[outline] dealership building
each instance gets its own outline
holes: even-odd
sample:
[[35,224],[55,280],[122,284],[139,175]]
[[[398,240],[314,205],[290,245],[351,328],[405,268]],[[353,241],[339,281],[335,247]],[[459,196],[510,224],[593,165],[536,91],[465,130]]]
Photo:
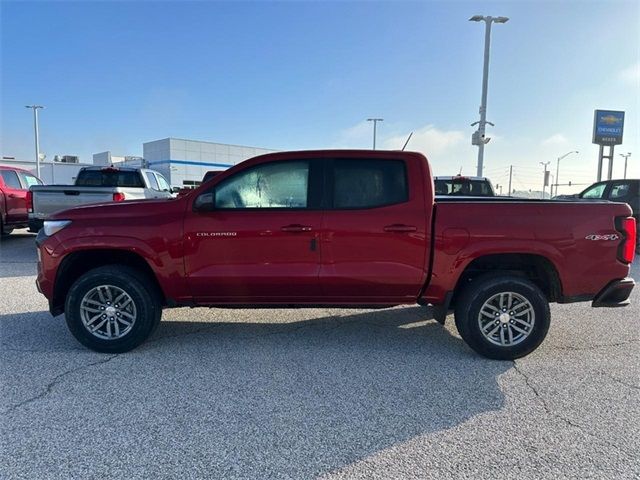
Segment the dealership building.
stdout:
[[193,188],[199,185],[207,171],[224,170],[249,158],[274,151],[261,148],[175,138],[167,138],[143,143],[143,157],[117,157],[108,152],[102,152],[93,156],[94,165],[115,165],[142,166],[156,170],[163,174],[172,187],[184,187]]
[[[70,156],[56,156],[54,161],[41,162],[41,177],[46,184],[73,184],[80,168],[91,166],[126,166],[150,168],[161,172],[172,186],[194,188],[200,184],[205,173],[212,170],[224,170],[246,159],[275,151],[262,148],[174,138],[167,138],[143,143],[143,156],[121,156],[113,154],[109,151],[93,154],[93,163],[81,163],[78,157]],[[35,173],[36,166],[34,161],[18,161],[11,157],[2,157],[2,163],[27,169]]]

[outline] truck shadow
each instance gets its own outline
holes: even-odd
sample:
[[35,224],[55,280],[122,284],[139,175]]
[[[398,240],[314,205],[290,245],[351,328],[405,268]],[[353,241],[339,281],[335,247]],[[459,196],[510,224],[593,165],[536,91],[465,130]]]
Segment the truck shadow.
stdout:
[[[184,313],[167,310],[158,332],[145,344],[132,352],[112,358],[79,349],[58,316],[49,328],[23,317],[10,325],[21,330],[33,330],[40,340],[25,346],[50,358],[56,352],[68,357],[68,361],[96,365],[66,377],[67,386],[57,385],[53,392],[60,397],[28,410],[31,425],[53,417],[51,431],[67,431],[69,444],[53,435],[47,438],[47,429],[26,432],[24,444],[14,446],[29,463],[29,438],[40,437],[41,448],[50,448],[65,461],[96,473],[129,457],[149,476],[176,476],[196,469],[213,478],[310,478],[326,474],[417,437],[455,427],[477,415],[502,408],[504,399],[496,378],[511,367],[511,363],[485,360],[471,352],[454,333],[433,321],[429,310],[419,306],[344,314],[345,310],[334,311],[200,310],[185,313],[196,321],[173,321]],[[27,336],[24,331],[2,339],[17,348]],[[13,365],[28,376],[32,365],[43,365],[26,359]],[[99,447],[116,432],[121,440],[104,449]],[[83,412],[58,412],[65,405],[81,405]],[[270,320],[304,317],[309,319],[285,324]],[[87,465],[86,458],[101,458],[99,465]],[[78,425],[73,419],[79,414],[87,424]],[[104,408],[109,401],[118,408]],[[8,324],[0,317],[5,333]]]

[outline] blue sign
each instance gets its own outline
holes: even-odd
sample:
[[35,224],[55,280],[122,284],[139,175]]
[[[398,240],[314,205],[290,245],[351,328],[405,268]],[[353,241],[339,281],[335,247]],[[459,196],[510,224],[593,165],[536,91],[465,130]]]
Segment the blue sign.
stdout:
[[603,145],[617,145],[622,144],[625,112],[621,111],[599,110],[595,110],[594,117],[594,121],[593,138],[592,143]]

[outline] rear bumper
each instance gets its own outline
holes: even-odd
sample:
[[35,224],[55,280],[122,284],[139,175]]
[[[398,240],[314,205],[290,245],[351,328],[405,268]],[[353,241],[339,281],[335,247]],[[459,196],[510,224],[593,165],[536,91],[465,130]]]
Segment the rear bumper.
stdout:
[[592,303],[592,307],[619,307],[626,306],[630,303],[628,299],[635,285],[635,283],[633,279],[629,277],[626,278],[612,281],[595,296]]

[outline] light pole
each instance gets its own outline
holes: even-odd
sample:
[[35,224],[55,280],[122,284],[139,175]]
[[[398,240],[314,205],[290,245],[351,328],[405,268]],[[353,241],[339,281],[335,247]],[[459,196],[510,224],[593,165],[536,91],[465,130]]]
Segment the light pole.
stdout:
[[559,182],[559,166],[560,160],[564,159],[564,158],[573,153],[577,154],[580,152],[576,151],[571,151],[557,158],[557,165],[555,181],[556,188],[555,189],[555,195],[557,195],[558,186]]
[[626,179],[627,169],[627,161],[629,156],[631,156],[631,152],[629,152],[625,154],[618,154],[621,156],[625,158],[624,169],[624,174],[623,178]]
[[372,122],[373,122],[373,150],[377,149],[376,148],[376,138],[377,126],[377,122],[381,122],[385,119],[379,118],[368,118],[367,121]]
[[547,167],[550,163],[550,161],[546,161],[548,162],[539,162],[540,164],[544,166],[543,186],[542,195],[542,199],[544,200],[545,196],[544,198],[547,182],[548,184],[548,172]]
[[481,103],[479,111],[480,117],[478,124],[478,129],[472,138],[472,144],[479,147],[478,154],[477,177],[483,177],[483,166],[484,146],[489,139],[485,140],[485,134],[487,121],[486,119],[488,84],[488,73],[489,65],[490,45],[491,25],[493,22],[498,23],[506,23],[509,19],[506,17],[494,17],[490,16],[474,15],[468,20],[476,22],[485,21],[485,34],[484,57],[483,71],[482,92]]
[[24,107],[33,109],[34,119],[35,146],[36,156],[36,176],[40,178],[40,158],[39,137],[38,114],[38,110],[44,108],[44,106],[36,105],[29,105]]

